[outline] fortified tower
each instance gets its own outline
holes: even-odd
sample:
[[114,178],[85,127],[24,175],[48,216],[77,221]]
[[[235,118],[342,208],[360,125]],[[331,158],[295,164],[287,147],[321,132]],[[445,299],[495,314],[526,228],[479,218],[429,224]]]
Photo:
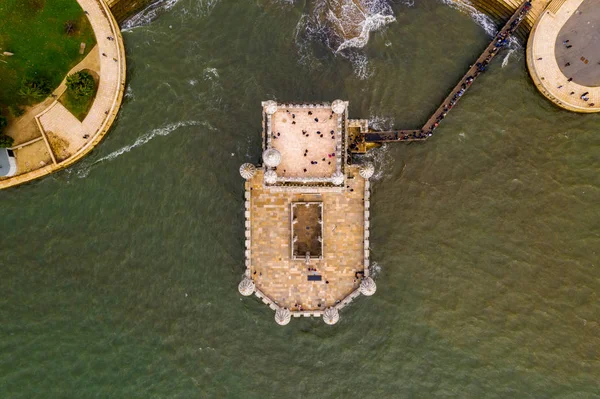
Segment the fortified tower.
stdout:
[[309,316],[322,317],[327,324],[335,324],[339,319],[339,311],[360,294],[373,295],[376,289],[375,283],[369,275],[369,179],[375,170],[371,164],[356,166],[349,163],[347,150],[348,102],[336,100],[331,103],[311,104],[279,104],[273,101],[263,102],[262,165],[244,164],[240,167],[240,174],[245,180],[245,275],[238,288],[241,294],[247,296],[254,294],[275,311],[275,321],[284,326],[292,317]]

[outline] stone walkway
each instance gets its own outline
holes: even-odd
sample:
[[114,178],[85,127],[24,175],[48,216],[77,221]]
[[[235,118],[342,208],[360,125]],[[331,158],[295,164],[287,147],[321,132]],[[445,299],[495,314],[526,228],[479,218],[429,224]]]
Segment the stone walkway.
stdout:
[[[81,123],[75,118],[70,118],[65,115],[66,109],[60,104],[53,104],[39,119],[44,130],[53,132],[69,141],[69,152],[75,153],[94,139],[95,133],[99,131],[104,123],[108,118],[115,101],[115,94],[119,92],[120,86],[119,43],[115,40],[109,40],[108,37],[116,38],[115,28],[106,14],[107,12],[99,0],[78,0],[79,4],[87,14],[94,31],[97,42],[96,48],[92,50],[97,52],[98,59],[100,66],[100,80],[95,100],[87,116]],[[87,135],[87,139],[82,138]]]
[[[530,75],[541,93],[553,102],[563,108],[576,112],[588,113],[593,112],[600,112],[600,87],[593,87],[585,86],[569,80],[570,76],[566,76],[561,70],[557,60],[557,40],[562,28],[572,16],[576,16],[577,10],[585,0],[554,0],[540,18],[531,34],[528,44],[527,53],[527,59]],[[600,24],[600,12],[595,16],[591,15],[584,21],[592,23]],[[597,36],[591,36],[589,40],[600,40]]]
[[[84,139],[85,135],[93,134],[93,131],[88,131],[86,126],[82,123],[66,108],[59,102],[55,102],[50,110],[41,116],[39,119],[47,136],[49,132],[52,132],[62,139],[68,142],[67,150],[69,154],[73,154],[86,143],[89,139]],[[58,154],[54,155],[58,158]]]

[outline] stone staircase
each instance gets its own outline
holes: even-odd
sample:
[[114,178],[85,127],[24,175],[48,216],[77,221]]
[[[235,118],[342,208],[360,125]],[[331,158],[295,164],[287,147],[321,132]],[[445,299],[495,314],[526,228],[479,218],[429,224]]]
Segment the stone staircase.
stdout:
[[567,0],[553,0],[549,6],[548,5],[547,10],[554,14],[556,14],[560,8],[565,2]]

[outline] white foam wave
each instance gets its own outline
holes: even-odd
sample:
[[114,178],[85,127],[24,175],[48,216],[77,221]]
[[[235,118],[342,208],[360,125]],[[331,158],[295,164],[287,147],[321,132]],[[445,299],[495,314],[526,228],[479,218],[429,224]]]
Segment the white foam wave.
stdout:
[[514,36],[510,36],[509,43],[507,47],[509,49],[507,53],[502,62],[502,68],[503,68],[508,65],[509,60],[513,54],[516,54],[518,59],[519,52],[522,48],[522,47],[518,39],[517,40]]
[[138,27],[146,25],[155,20],[158,16],[174,7],[180,0],[157,0],[146,7],[123,22],[122,27],[122,31],[128,31]]
[[[179,0],[155,0],[143,9],[126,20],[122,26],[122,31],[131,31],[132,29],[147,25],[156,19],[161,15],[170,10],[181,1]],[[208,15],[220,0],[197,0],[187,7],[182,7],[179,12],[181,16],[188,16],[192,18]]]
[[366,80],[374,74],[374,70],[369,61],[367,55],[361,52],[355,51],[344,54],[344,57],[350,60],[352,64],[355,75],[361,80]]
[[320,64],[318,57],[316,57],[310,45],[310,41],[315,40],[323,40],[327,46],[328,38],[324,31],[323,27],[315,24],[308,14],[302,14],[295,28],[294,35],[294,41],[298,50],[298,55],[297,62],[302,65],[312,69],[318,68]]
[[369,118],[369,126],[373,128],[374,130],[385,131],[393,130],[394,120],[392,117],[387,117],[376,115]]
[[132,89],[131,86],[128,85],[125,92],[124,97],[130,99],[131,101],[135,101],[135,94],[134,94]]
[[465,13],[469,14],[474,21],[483,28],[486,33],[491,37],[495,36],[498,31],[493,21],[485,14],[479,11],[467,0],[440,0],[445,4],[453,8]]
[[370,268],[369,275],[373,278],[377,278],[380,273],[382,269],[382,267],[376,262],[372,262]]
[[196,121],[183,121],[180,122],[169,124],[163,127],[154,129],[149,132],[144,134],[136,139],[134,143],[123,147],[93,162],[92,164],[84,166],[80,169],[76,171],[77,176],[81,178],[87,177],[94,166],[105,161],[110,161],[130,151],[147,143],[155,137],[166,136],[178,129],[182,127],[203,125],[210,127],[209,123]]
[[345,49],[353,47],[354,48],[362,48],[368,43],[371,32],[376,31],[389,24],[396,21],[395,16],[389,15],[376,14],[366,16],[366,19],[361,24],[361,32],[359,36],[343,41],[339,46],[335,52],[339,52]]
[[508,64],[509,59],[512,54],[513,54],[515,50],[514,49],[510,49],[507,53],[502,62],[502,68],[506,67]]
[[215,68],[206,68],[203,70],[203,74],[204,80],[210,80],[217,79],[219,78],[219,74],[217,69]]

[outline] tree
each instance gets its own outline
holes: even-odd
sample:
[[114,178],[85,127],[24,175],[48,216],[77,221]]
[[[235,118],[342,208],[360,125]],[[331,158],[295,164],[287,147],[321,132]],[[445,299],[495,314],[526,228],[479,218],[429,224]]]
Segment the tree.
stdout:
[[7,126],[8,122],[6,118],[4,116],[0,115],[0,135],[5,127]]
[[75,21],[67,21],[66,23],[65,21],[64,27],[65,33],[70,36],[77,32],[77,22]]
[[8,148],[13,146],[14,140],[13,138],[2,133],[3,129],[7,126],[8,122],[6,118],[4,116],[0,115],[0,148]]
[[31,99],[35,100],[39,100],[43,99],[49,95],[51,91],[48,81],[46,79],[39,77],[30,77],[23,80],[19,91],[19,95]]
[[9,105],[9,107],[8,107],[10,112],[15,118],[19,117],[23,115],[25,111],[20,107],[17,105],[16,105],[12,104],[14,105]]
[[69,93],[73,95],[77,99],[89,98],[94,95],[95,89],[95,82],[92,76],[89,72],[85,71],[81,71],[74,74],[67,76],[66,83]]
[[14,140],[13,138],[9,136],[4,134],[0,134],[0,148],[9,148],[13,146]]

